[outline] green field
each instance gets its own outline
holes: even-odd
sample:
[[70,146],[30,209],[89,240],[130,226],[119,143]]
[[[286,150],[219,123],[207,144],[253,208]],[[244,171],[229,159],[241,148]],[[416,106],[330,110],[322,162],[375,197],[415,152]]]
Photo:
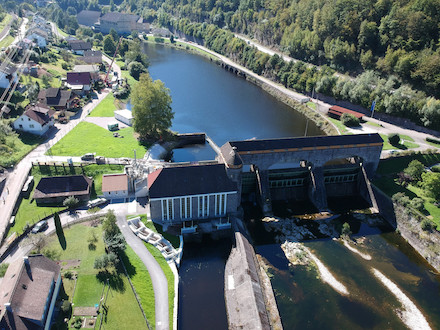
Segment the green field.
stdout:
[[[17,232],[19,234],[23,232],[23,228],[27,222],[33,224],[41,219],[54,213],[65,209],[65,207],[57,205],[49,206],[37,206],[35,202],[32,198],[35,188],[42,177],[47,176],[81,174],[82,172],[80,167],[75,167],[73,171],[70,171],[66,165],[66,170],[59,166],[55,172],[55,167],[49,166],[33,167],[31,174],[34,178],[34,186],[29,196],[22,199],[16,216],[14,226],[10,228],[9,233]],[[83,166],[85,175],[90,176],[94,178],[94,189],[90,198],[94,198],[102,193],[101,189],[102,185],[102,174],[117,173],[122,173],[124,167],[120,165],[100,165],[92,164],[92,165]]]
[[40,137],[30,134],[24,133],[10,135],[6,139],[5,144],[0,144],[0,167],[8,167],[16,164],[23,158],[31,151],[41,143],[42,139]]
[[390,144],[388,140],[388,136],[385,134],[380,134],[384,142],[383,146],[383,150],[394,150],[398,149],[403,150],[411,149],[420,147],[419,146],[419,145],[413,142],[414,141],[411,137],[404,135],[400,135],[401,140],[399,145],[398,146],[394,146]]
[[4,48],[8,47],[13,41],[14,39],[15,38],[9,35],[6,35],[4,39],[0,41],[0,48]]
[[129,157],[133,157],[134,153],[133,150],[136,149],[136,153],[139,158],[143,157],[147,149],[143,144],[142,146],[134,136],[134,132],[132,127],[123,128],[117,132],[125,138],[117,138],[113,137],[113,132],[91,123],[85,122],[80,122],[75,128],[51,148],[49,152],[53,155],[62,156],[80,156],[86,153],[95,153],[99,155],[111,158]]
[[91,117],[113,117],[114,115],[114,111],[118,109],[115,105],[115,99],[112,93],[109,93],[94,109],[89,115]]
[[[107,277],[109,278],[110,288],[107,298],[108,314],[103,323],[103,329],[121,329],[125,328],[136,329],[146,329],[146,324],[127,278],[121,270],[109,269],[107,273],[93,268],[95,258],[105,253],[101,225],[95,228],[85,224],[78,224],[64,229],[67,245],[66,250],[62,250],[55,234],[51,237],[44,251],[52,251],[62,266],[62,273],[69,271],[78,274],[75,292],[73,292],[74,284],[74,280],[65,279],[63,280],[65,292],[69,299],[73,299],[74,307],[89,307],[99,303]],[[94,247],[90,249],[88,239],[94,233],[97,240]],[[105,297],[107,294],[107,286],[104,292]],[[98,317],[97,324],[100,324],[100,317]],[[133,259],[138,258],[134,254]],[[75,262],[79,260],[79,264]],[[75,263],[71,264],[73,260]]]

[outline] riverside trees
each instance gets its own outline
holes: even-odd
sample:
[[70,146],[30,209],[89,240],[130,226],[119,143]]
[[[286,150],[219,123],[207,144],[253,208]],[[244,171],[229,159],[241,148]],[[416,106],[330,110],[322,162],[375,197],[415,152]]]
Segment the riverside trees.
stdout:
[[160,138],[166,133],[171,126],[174,115],[171,106],[172,101],[169,89],[165,87],[164,83],[159,80],[153,81],[149,74],[145,73],[140,75],[139,81],[133,89],[131,96],[131,101],[133,105],[134,129],[140,136],[143,140],[151,138],[155,139]]

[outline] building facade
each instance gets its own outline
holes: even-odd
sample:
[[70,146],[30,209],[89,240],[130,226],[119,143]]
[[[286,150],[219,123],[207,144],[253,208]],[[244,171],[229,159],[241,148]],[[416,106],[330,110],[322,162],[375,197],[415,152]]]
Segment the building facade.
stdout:
[[28,106],[26,110],[19,118],[15,120],[13,125],[15,130],[26,132],[37,135],[44,135],[50,128],[54,126],[54,114],[55,112],[45,105],[41,104],[34,105]]

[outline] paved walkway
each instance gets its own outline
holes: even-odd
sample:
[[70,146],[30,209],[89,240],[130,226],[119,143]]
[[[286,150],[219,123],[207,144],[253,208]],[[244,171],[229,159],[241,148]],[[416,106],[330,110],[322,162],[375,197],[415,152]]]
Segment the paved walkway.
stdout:
[[155,317],[156,319],[155,330],[169,330],[169,315],[168,292],[168,285],[167,280],[160,266],[145,246],[142,240],[139,239],[131,230],[128,226],[125,216],[117,215],[117,221],[118,225],[128,244],[135,252],[147,268],[147,269],[152,281],[155,297]]

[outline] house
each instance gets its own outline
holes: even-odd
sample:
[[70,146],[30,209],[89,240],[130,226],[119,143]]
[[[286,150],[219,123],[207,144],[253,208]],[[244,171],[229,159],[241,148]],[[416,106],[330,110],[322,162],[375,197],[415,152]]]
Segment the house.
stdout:
[[67,198],[72,196],[81,201],[85,201],[89,200],[93,181],[93,179],[82,175],[74,175],[70,176],[65,176],[45,177],[41,179],[35,189],[33,196],[37,204],[60,204]]
[[41,48],[46,48],[49,38],[49,36],[47,32],[39,28],[35,28],[31,30],[27,36],[27,39],[29,39],[33,41]]
[[17,73],[17,69],[14,65],[10,64],[3,65],[3,62],[0,68],[0,88],[6,89],[8,88],[18,80]]
[[116,119],[129,126],[132,126],[133,116],[131,111],[127,109],[122,109],[124,110],[118,110],[114,111],[114,115],[115,119]]
[[73,72],[82,73],[86,72],[90,73],[92,83],[98,81],[99,79],[99,66],[95,65],[75,65],[73,69]]
[[101,33],[108,34],[112,28],[119,34],[130,34],[132,31],[145,32],[149,30],[149,25],[143,22],[143,18],[137,15],[128,14],[116,12],[110,12],[101,17],[99,24]]
[[39,102],[45,104],[58,110],[66,110],[70,109],[73,101],[73,96],[71,90],[62,90],[59,88],[48,88],[39,92],[38,99]]
[[97,50],[86,50],[88,51],[84,51],[84,55],[78,59],[86,63],[91,64],[101,64],[102,62],[102,52]]
[[106,174],[108,175],[103,175],[102,180],[102,191],[105,198],[108,199],[124,198],[128,197],[128,176],[125,174]]
[[15,120],[13,125],[16,130],[22,131],[30,133],[37,135],[44,135],[54,124],[54,116],[55,111],[51,109],[46,105],[42,104],[37,104],[35,105],[28,105],[25,111],[19,118]]
[[82,94],[91,90],[92,86],[92,78],[90,72],[69,72],[67,73],[67,77],[66,84],[67,82],[67,87],[80,94]]
[[78,40],[68,40],[69,46],[72,52],[77,55],[84,55],[84,52],[88,50],[91,50],[92,46],[93,45],[89,42]]
[[101,15],[101,11],[82,10],[81,12],[77,14],[77,18],[78,24],[90,27],[92,27],[98,22]]
[[57,263],[42,255],[31,255],[17,260],[10,264],[3,278],[0,290],[0,329],[15,329],[19,330],[32,329],[49,329],[54,316],[54,311],[57,298],[62,284],[60,267]]
[[185,221],[191,220],[196,221],[227,217],[230,214],[235,213],[238,207],[237,185],[228,176],[225,168],[223,164],[215,164],[211,165],[198,165],[171,167],[165,167],[157,170],[148,175],[148,185],[151,219],[155,222],[162,224],[165,228],[171,225],[180,224]]

